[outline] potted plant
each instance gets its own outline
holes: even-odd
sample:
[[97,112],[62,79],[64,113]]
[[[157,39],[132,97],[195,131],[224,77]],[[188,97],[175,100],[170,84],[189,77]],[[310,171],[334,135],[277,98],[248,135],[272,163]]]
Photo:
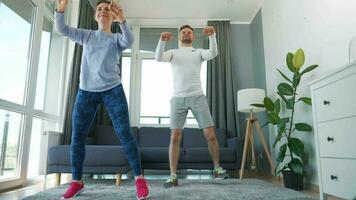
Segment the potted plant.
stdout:
[[[286,80],[278,85],[277,89],[278,98],[273,101],[270,97],[265,97],[263,104],[251,104],[254,106],[265,108],[267,113],[267,124],[271,124],[276,127],[278,131],[273,144],[274,149],[279,142],[279,148],[276,162],[277,162],[275,170],[276,174],[283,173],[284,183],[285,187],[297,190],[303,190],[304,160],[305,157],[304,144],[301,140],[296,137],[297,134],[303,132],[311,132],[312,128],[309,124],[295,121],[295,107],[297,103],[304,103],[307,105],[311,106],[311,98],[305,97],[299,97],[298,92],[298,87],[303,76],[304,75],[318,67],[318,65],[312,65],[303,69],[305,58],[304,53],[302,49],[298,49],[295,53],[288,53],[286,57],[287,67],[293,76],[290,78],[277,68],[277,70],[281,76]],[[281,113],[281,106],[285,105],[286,112]],[[289,153],[290,158],[288,161],[286,157]]]

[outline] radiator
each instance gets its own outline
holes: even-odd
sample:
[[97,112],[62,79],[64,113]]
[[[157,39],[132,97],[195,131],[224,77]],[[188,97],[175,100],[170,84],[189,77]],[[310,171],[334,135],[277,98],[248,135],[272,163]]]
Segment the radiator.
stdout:
[[60,132],[52,131],[44,131],[42,135],[41,142],[40,160],[42,164],[39,165],[39,175],[46,175],[47,167],[47,157],[48,151],[50,147],[60,145],[62,141],[62,135],[64,135]]

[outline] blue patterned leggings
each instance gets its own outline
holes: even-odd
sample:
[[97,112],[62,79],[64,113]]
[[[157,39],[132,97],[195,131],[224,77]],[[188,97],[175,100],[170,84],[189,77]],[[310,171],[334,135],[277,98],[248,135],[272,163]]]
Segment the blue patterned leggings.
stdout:
[[72,176],[73,180],[81,180],[83,164],[85,156],[85,143],[91,122],[92,122],[96,113],[99,104],[103,103],[112,121],[116,133],[119,138],[135,176],[141,175],[141,162],[137,142],[133,136],[130,126],[128,108],[126,97],[123,90],[122,84],[121,84],[111,89],[103,92],[90,92],[79,89],[74,106],[72,117],[72,135],[70,156],[72,167]]

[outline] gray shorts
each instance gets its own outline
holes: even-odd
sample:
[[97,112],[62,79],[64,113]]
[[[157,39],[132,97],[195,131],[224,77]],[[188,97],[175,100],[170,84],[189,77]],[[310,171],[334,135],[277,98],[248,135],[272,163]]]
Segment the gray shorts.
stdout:
[[188,112],[189,108],[191,110],[193,114],[199,125],[199,128],[202,129],[214,126],[214,123],[212,119],[205,95],[195,95],[197,96],[181,97],[173,97],[170,102],[171,104],[170,120],[171,122],[170,128],[173,129],[183,129]]

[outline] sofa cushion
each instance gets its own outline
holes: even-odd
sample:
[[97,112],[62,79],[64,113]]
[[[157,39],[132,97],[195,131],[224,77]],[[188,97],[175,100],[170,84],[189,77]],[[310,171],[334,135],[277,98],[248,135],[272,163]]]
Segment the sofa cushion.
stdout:
[[[86,145],[86,154],[84,162],[84,166],[118,166],[129,165],[127,160],[126,155],[122,147],[123,146],[93,145]],[[70,145],[59,145],[58,146],[54,146],[49,149],[48,156],[48,165],[60,165],[64,166],[67,165],[71,165],[70,158]]]
[[[206,147],[208,146],[207,143],[206,139],[202,130],[195,128],[185,128],[183,131],[183,145],[182,143],[183,148],[193,148]],[[222,129],[215,129],[216,135],[220,148],[222,147],[226,147],[226,134],[224,130]]]
[[[158,162],[163,163],[161,162],[168,163],[169,163],[169,148],[167,147],[143,147],[141,148],[140,149],[142,162],[147,163]],[[180,151],[180,156],[181,158],[184,153],[184,152],[181,148]]]
[[[184,162],[191,163],[208,162],[212,162],[212,159],[209,152],[208,148],[188,148],[183,150],[185,151],[185,152],[181,159]],[[221,148],[219,149],[220,155],[220,162],[235,162],[236,158],[236,151],[235,149],[227,148]]]
[[168,147],[170,143],[170,128],[166,127],[141,127],[139,131],[139,146],[142,147]]
[[[95,128],[94,139],[94,144],[97,145],[121,145],[121,143],[117,136],[113,127],[111,126],[98,126]],[[138,128],[136,127],[131,127],[132,132],[136,140],[137,140],[138,136]]]

